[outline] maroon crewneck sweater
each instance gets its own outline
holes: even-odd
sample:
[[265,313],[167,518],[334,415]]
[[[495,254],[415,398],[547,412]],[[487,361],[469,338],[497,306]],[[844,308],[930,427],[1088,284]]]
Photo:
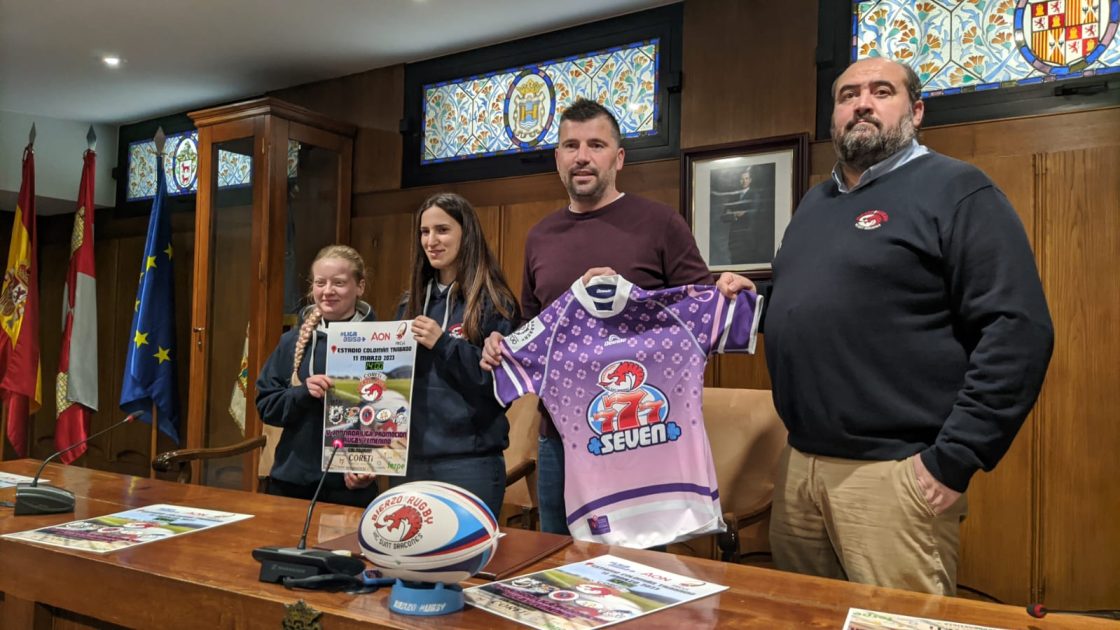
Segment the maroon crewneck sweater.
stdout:
[[681,216],[669,206],[633,195],[624,195],[611,203],[590,213],[576,213],[563,208],[545,217],[530,230],[526,240],[524,278],[522,293],[522,314],[527,319],[534,317],[546,306],[569,289],[573,282],[592,267],[611,267],[629,281],[644,289],[652,290],[698,283],[711,283],[712,276],[698,249],[690,229]]
[[[523,318],[530,319],[569,289],[574,281],[592,267],[609,267],[637,286],[650,290],[693,284],[707,284],[713,281],[712,275],[701,256],[690,229],[679,213],[670,207],[635,195],[626,194],[600,209],[587,213],[575,213],[564,207],[545,217],[530,230],[526,240],[524,273],[521,302]],[[550,436],[558,435],[551,421],[541,422],[541,435]]]

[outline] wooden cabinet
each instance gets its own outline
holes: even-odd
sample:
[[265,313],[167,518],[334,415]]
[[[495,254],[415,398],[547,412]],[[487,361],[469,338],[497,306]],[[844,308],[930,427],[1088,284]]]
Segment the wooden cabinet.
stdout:
[[[253,404],[256,375],[286,327],[294,324],[308,288],[307,272],[316,252],[325,245],[348,241],[351,199],[351,180],[354,128],[276,99],[264,98],[190,113],[199,131],[198,192],[196,205],[194,280],[191,313],[189,412],[186,434],[188,448],[224,446],[261,433],[262,426]],[[193,478],[209,485],[256,488],[257,454],[196,464]],[[243,427],[238,424],[234,391],[247,349]]]

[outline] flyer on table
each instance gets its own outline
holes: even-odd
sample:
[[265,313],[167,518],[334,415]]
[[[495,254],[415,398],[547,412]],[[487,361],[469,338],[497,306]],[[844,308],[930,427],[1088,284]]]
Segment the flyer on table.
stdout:
[[[35,479],[33,478],[11,473],[0,472],[0,488],[13,487],[22,484],[29,484]],[[38,483],[50,483],[48,480],[40,478]]]
[[400,476],[406,474],[412,394],[412,379],[417,345],[410,329],[411,320],[387,322],[333,323],[327,328],[327,351],[326,374],[333,382],[325,397],[322,470],[326,471],[335,439],[343,443],[330,466],[330,472],[350,472]]
[[668,572],[613,556],[605,555],[593,559],[463,590],[465,599],[476,607],[532,627],[544,630],[561,630],[602,627],[637,618],[722,591],[728,587]]
[[113,514],[56,525],[23,532],[8,534],[2,537],[70,549],[105,553],[166,539],[250,518],[250,515],[163,504],[158,504]]
[[996,628],[949,621],[914,617],[855,608],[850,608],[843,630],[1001,630]]

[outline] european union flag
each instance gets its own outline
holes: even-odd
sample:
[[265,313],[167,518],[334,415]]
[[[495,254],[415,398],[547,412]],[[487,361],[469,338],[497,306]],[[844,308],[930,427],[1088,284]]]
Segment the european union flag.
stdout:
[[153,407],[157,409],[159,430],[179,444],[179,401],[177,389],[174,310],[174,277],[172,263],[171,227],[169,214],[165,209],[166,186],[162,155],[157,157],[157,188],[152,207],[127,353],[120,403],[121,409],[126,412],[140,412],[142,420],[151,424]]

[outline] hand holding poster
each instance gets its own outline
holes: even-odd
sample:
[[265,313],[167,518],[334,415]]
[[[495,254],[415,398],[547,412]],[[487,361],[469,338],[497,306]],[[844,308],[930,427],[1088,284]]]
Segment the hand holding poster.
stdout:
[[334,323],[328,328],[326,374],[333,383],[325,398],[322,467],[326,470],[335,439],[343,443],[330,467],[330,472],[348,472],[397,476],[406,474],[411,408],[413,367],[415,363],[416,343],[410,331],[408,321],[386,322]]

